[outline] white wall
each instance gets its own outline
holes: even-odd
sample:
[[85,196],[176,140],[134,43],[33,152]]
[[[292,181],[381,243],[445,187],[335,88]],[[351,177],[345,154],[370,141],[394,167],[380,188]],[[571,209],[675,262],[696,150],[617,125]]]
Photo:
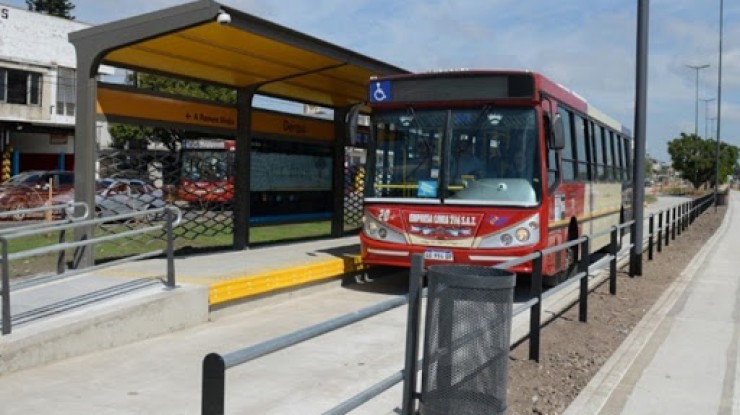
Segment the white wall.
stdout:
[[68,40],[68,33],[90,27],[90,25],[78,22],[0,4],[0,60],[25,62],[25,63],[51,67],[59,65],[72,68],[76,67],[75,51],[73,46]]
[[[76,58],[74,46],[68,40],[69,33],[88,28],[92,25],[30,11],[25,9],[0,3],[0,66],[4,67],[42,73],[41,106],[0,103],[0,121],[37,123],[42,126],[62,126],[74,129],[75,117],[56,114],[58,71],[59,67],[76,68]],[[24,131],[10,130],[10,144],[21,153],[65,153],[70,154],[74,152],[74,137],[71,133],[65,145],[50,144],[50,134],[30,134]],[[110,141],[107,132],[107,125],[98,129],[106,132],[102,134],[103,144]],[[101,73],[113,73],[112,68],[101,67]]]

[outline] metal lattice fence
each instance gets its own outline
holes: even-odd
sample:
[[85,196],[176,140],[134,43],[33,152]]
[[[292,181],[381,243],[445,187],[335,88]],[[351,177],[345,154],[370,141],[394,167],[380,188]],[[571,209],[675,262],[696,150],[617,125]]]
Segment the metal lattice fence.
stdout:
[[344,223],[345,231],[355,231],[362,227],[363,201],[365,170],[364,165],[357,165],[345,170],[344,203]]
[[[183,220],[176,230],[176,238],[183,240],[201,240],[201,245],[229,245],[234,228],[232,200],[234,195],[233,161],[233,151],[192,151],[146,150],[111,150],[101,151],[98,158],[95,214],[99,217],[111,217],[118,214],[170,205],[179,207],[183,213]],[[353,233],[362,226],[364,174],[364,165],[356,164],[345,169],[343,194],[344,200],[344,232]],[[117,226],[134,227],[137,223],[117,223],[109,227],[101,227],[103,232],[114,232]],[[132,244],[143,243],[138,240],[131,240]],[[160,218],[148,218],[155,221]]]

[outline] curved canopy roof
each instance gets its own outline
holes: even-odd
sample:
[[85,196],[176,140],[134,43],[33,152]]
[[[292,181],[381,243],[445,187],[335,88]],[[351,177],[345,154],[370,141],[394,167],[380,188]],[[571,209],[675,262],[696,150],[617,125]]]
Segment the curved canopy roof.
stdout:
[[[222,5],[211,0],[202,0],[90,28],[71,34],[70,39],[76,46],[81,45],[96,55],[93,62],[205,81],[237,88],[255,88],[256,92],[329,107],[352,105],[366,101],[366,84],[371,76],[406,73],[407,71],[304,34]],[[223,24],[216,20],[219,13],[228,13],[231,23]]]

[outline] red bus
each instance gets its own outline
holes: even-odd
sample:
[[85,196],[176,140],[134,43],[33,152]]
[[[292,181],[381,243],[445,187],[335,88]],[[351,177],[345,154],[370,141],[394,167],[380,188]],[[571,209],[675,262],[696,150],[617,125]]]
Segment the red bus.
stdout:
[[199,139],[184,139],[181,143],[181,173],[178,188],[178,199],[194,203],[207,203],[220,204],[229,203],[233,200],[234,190],[234,176],[233,171],[234,165],[236,144],[234,140],[206,138]]
[[[632,142],[629,131],[620,124],[592,107],[581,97],[539,74],[525,71],[456,71],[405,75],[372,79],[369,85],[369,105],[372,111],[364,203],[364,225],[360,237],[364,263],[409,267],[412,253],[424,254],[425,264],[456,263],[490,266],[589,234],[598,233],[631,217],[631,156]],[[576,248],[544,257],[546,283],[555,284],[574,268],[577,253]],[[609,234],[590,241],[594,250],[609,244]],[[516,272],[531,273],[531,262],[511,269]]]

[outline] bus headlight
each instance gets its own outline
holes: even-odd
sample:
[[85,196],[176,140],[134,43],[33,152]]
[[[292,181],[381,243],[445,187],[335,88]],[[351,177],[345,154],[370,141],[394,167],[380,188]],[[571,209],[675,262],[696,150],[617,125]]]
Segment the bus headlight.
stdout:
[[501,242],[503,245],[504,246],[509,246],[512,244],[513,240],[512,236],[510,234],[506,233],[501,235]]
[[364,234],[370,238],[381,241],[406,244],[407,242],[403,234],[393,229],[369,216],[366,215],[363,219],[364,225]]
[[516,239],[520,242],[525,242],[529,240],[530,238],[530,231],[525,228],[518,228],[516,231],[515,235]]
[[536,214],[503,230],[480,238],[479,242],[476,247],[481,248],[497,248],[527,246],[535,244],[539,241],[539,231],[540,225],[539,214]]

